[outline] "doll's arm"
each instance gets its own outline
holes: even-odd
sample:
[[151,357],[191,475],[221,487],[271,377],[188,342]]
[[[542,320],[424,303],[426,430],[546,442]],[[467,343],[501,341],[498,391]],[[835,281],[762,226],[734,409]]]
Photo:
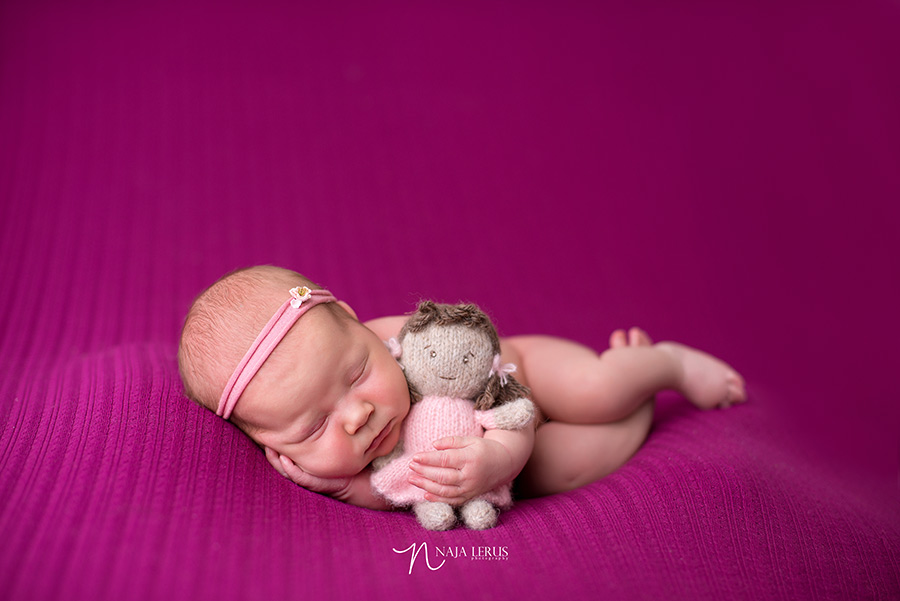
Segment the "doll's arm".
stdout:
[[535,407],[532,401],[526,398],[521,398],[492,409],[475,412],[476,422],[487,430],[501,429],[508,430],[516,430],[522,428],[531,423],[535,415]]

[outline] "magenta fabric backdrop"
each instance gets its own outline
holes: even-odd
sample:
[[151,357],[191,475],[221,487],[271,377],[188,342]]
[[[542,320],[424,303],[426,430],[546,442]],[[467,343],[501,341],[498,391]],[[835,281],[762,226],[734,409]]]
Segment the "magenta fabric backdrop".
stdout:
[[[7,599],[333,599],[478,598],[888,599],[900,597],[900,417],[896,312],[900,221],[900,4],[889,2],[525,2],[341,4],[222,2],[3,2],[0,6],[0,270],[0,597]],[[247,438],[183,397],[174,358],[181,320],[193,296],[227,270],[259,262],[294,267],[331,288],[367,318],[410,311],[419,298],[476,301],[493,315],[502,333],[555,333],[603,349],[610,329],[642,324],[656,339],[675,339],[709,350],[736,365],[746,376],[751,402],[730,411],[699,413],[666,394],[646,446],[618,473],[574,492],[518,503],[491,532],[425,533],[409,515],[360,510],[299,489],[277,475]],[[425,543],[434,569],[394,550]]]

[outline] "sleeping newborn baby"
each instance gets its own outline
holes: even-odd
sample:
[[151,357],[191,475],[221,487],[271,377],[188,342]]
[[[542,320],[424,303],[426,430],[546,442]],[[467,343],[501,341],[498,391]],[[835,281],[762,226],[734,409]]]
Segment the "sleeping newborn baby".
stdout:
[[[403,371],[383,342],[398,334],[407,317],[387,317],[361,323],[351,307],[294,271],[260,265],[230,273],[201,293],[188,311],[179,346],[179,367],[188,397],[234,423],[264,450],[267,460],[282,475],[307,488],[356,505],[388,510],[389,506],[370,487],[371,461],[393,451],[411,403]],[[652,421],[655,393],[668,388],[679,392],[700,409],[722,408],[747,400],[742,377],[724,362],[694,349],[672,342],[653,344],[642,330],[613,331],[609,349],[601,353],[567,340],[544,336],[524,336],[501,339],[501,362],[517,364],[516,379],[532,389],[532,399],[543,417],[538,428],[488,430],[483,437],[448,437],[433,441],[434,450],[415,454],[408,483],[423,490],[425,500],[457,506],[517,479],[518,489],[532,497],[569,490],[605,476],[620,467],[642,446]]]

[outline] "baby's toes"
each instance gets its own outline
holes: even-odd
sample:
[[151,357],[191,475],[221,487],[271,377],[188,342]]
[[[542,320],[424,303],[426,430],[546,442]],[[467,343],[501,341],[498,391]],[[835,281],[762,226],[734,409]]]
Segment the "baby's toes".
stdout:
[[617,329],[611,333],[609,340],[609,344],[610,348],[619,348],[627,346],[627,341],[625,331],[621,329]]
[[628,342],[630,346],[652,346],[652,340],[645,331],[638,327],[633,327],[629,329],[628,336]]
[[728,374],[726,381],[726,397],[720,405],[723,409],[732,405],[742,403],[747,400],[745,387],[743,379],[739,374],[733,372]]
[[733,384],[735,395],[734,393],[735,398],[738,403],[747,401],[746,388],[745,383],[743,379],[739,374],[735,373],[734,375]]

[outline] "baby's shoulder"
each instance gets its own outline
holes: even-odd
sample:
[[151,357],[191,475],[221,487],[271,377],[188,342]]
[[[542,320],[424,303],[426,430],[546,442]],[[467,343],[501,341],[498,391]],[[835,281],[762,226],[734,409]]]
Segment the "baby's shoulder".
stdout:
[[363,324],[383,340],[398,336],[400,330],[407,320],[408,316],[400,315],[402,316],[390,316],[378,318],[366,321]]

